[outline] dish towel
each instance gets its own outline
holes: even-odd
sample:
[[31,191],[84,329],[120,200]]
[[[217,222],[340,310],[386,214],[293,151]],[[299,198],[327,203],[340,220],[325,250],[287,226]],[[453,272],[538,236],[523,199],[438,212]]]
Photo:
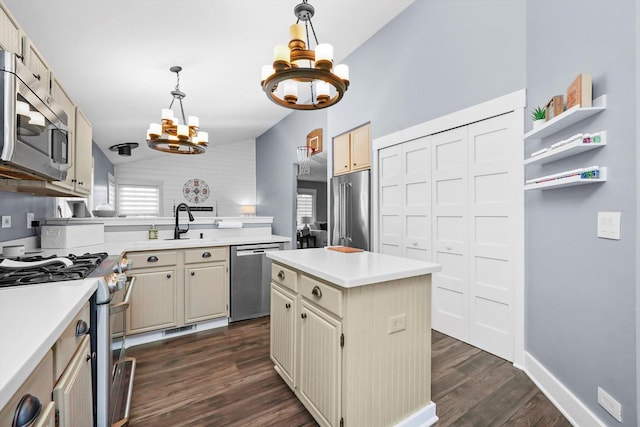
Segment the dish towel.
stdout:
[[242,222],[224,221],[218,223],[218,227],[219,229],[223,229],[242,228],[243,223]]

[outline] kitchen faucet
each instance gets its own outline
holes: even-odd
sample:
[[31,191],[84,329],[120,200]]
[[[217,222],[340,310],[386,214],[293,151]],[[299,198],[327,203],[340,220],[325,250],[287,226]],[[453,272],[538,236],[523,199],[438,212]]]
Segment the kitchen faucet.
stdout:
[[189,207],[186,203],[180,203],[175,210],[175,218],[174,239],[176,240],[180,239],[180,235],[186,233],[189,229],[188,223],[186,229],[180,229],[179,224],[179,213],[181,209],[187,211],[189,217],[189,221],[193,223],[194,219]]

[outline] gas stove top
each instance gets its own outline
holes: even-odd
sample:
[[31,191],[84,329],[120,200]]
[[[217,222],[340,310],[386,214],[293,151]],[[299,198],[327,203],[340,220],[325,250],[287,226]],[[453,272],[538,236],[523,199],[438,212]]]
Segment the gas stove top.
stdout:
[[3,287],[35,284],[83,279],[88,276],[108,257],[107,253],[88,253],[81,255],[76,255],[72,254],[62,257],[54,255],[46,257],[42,256],[24,256],[10,259],[21,264],[18,266],[4,266],[0,265],[0,288]]

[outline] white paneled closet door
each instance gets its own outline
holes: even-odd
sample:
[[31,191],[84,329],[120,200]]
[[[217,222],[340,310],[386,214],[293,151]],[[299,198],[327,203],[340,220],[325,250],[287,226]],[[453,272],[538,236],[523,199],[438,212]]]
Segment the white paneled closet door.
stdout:
[[514,188],[520,184],[514,176],[519,156],[516,131],[509,127],[515,113],[510,113],[469,125],[469,180],[470,200],[469,211],[470,221],[469,262],[470,343],[508,360],[513,360],[514,340],[514,296],[516,240],[517,232],[516,228],[514,195],[518,190]]
[[379,150],[379,182],[378,186],[379,190],[378,194],[379,200],[379,251],[384,254],[402,256],[402,221],[401,217],[402,207],[401,203],[402,195],[401,179],[402,177],[401,169],[402,165],[401,145],[397,145]]
[[432,328],[469,343],[469,293],[468,270],[469,258],[468,249],[469,237],[468,202],[469,198],[468,183],[468,133],[467,126],[432,135],[432,165],[433,201],[432,205],[433,225],[433,262],[443,265],[441,272],[432,275]]
[[431,262],[431,148],[429,144],[430,137],[424,137],[402,144],[402,211],[401,215],[402,223],[403,248],[402,253],[404,257]]

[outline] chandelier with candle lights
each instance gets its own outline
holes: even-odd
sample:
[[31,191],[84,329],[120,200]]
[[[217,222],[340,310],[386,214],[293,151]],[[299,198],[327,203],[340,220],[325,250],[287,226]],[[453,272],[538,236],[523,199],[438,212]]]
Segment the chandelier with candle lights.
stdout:
[[[304,0],[293,9],[297,19],[296,24],[290,25],[290,33],[291,39],[287,46],[281,45],[274,46],[274,64],[263,66],[262,73],[261,86],[269,98],[278,105],[288,108],[300,110],[314,110],[328,107],[340,101],[349,86],[349,73],[348,66],[343,64],[333,65],[333,46],[325,43],[319,44],[311,19],[314,15],[314,8]],[[315,51],[311,49],[309,35],[311,31],[315,45]]]
[[[186,96],[184,92],[180,91],[179,83],[179,73],[183,68],[179,66],[171,66],[170,71],[176,73],[176,77],[177,81],[175,89],[171,91],[172,99],[168,109],[162,109],[161,124],[151,122],[150,127],[147,131],[147,143],[150,148],[165,152],[177,154],[200,154],[205,152],[208,144],[208,133],[203,131],[199,131],[199,119],[195,116],[189,116],[185,119],[185,114],[183,106],[182,99]],[[179,102],[182,119],[181,125],[178,117],[174,117],[172,107],[175,100]]]

